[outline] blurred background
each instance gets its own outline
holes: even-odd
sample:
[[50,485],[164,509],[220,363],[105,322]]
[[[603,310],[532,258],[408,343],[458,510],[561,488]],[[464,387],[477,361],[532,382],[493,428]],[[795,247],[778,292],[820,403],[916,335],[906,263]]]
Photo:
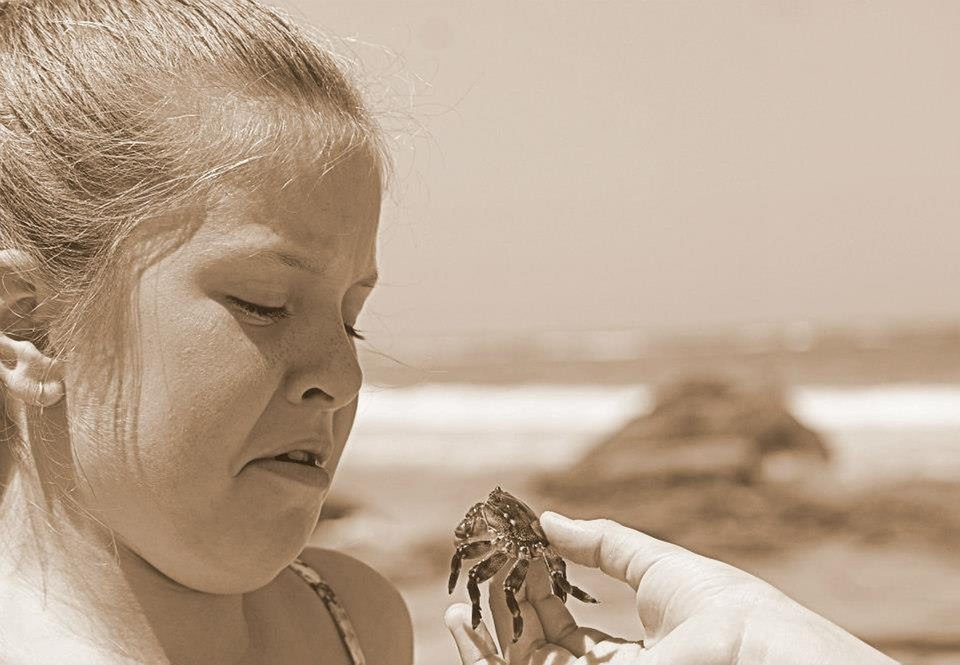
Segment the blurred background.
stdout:
[[[960,663],[960,223],[960,39],[960,5],[953,2],[754,1],[750,2],[286,0],[277,4],[336,39],[334,47],[352,58],[389,135],[398,164],[383,214],[380,254],[382,281],[359,323],[367,379],[355,429],[313,543],[347,551],[383,571],[402,590],[414,618],[418,665],[460,662],[441,618],[448,603],[467,599],[463,582],[450,597],[446,591],[454,528],[467,508],[499,484],[534,507],[584,518],[608,517],[751,571],[904,663]],[[629,589],[572,565],[570,579],[604,602],[596,607],[567,601],[580,622],[636,639],[642,635]]]

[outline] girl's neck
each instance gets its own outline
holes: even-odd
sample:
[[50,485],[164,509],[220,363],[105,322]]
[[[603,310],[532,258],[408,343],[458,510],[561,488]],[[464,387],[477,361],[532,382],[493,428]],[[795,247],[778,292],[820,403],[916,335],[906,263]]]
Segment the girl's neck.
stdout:
[[[17,468],[8,474],[8,485],[0,496],[0,533],[5,534],[0,545],[0,640],[5,654],[16,653],[19,646],[30,649],[30,663],[47,662],[38,648],[50,651],[49,663],[76,662],[76,649],[89,650],[96,662],[186,665],[205,663],[240,663],[258,648],[257,637],[248,618],[246,594],[211,594],[189,589],[168,578],[131,550],[105,534],[103,528],[81,519],[57,499],[33,496],[29,474]],[[66,648],[71,656],[63,661]]]

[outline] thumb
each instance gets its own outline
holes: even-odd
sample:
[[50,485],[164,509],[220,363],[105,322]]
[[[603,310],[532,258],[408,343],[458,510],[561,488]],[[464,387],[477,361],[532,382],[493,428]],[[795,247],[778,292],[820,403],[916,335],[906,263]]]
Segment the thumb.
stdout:
[[475,631],[471,626],[471,606],[464,603],[457,603],[448,607],[444,615],[444,622],[451,633],[457,647],[463,665],[506,665],[506,661],[499,657],[496,644],[482,620]]
[[546,511],[540,516],[540,523],[549,540],[563,557],[575,563],[599,569],[606,574],[629,584],[636,590],[644,574],[657,561],[669,556],[683,555],[684,560],[696,558],[694,554],[683,548],[654,538],[608,519],[574,520],[554,512]]

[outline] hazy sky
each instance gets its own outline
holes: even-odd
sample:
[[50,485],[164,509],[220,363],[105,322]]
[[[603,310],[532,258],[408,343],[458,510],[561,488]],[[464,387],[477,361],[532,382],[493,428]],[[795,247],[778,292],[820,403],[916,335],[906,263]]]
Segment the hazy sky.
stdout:
[[712,2],[451,0],[425,2],[274,0],[323,30],[351,39],[390,126],[397,127],[398,183],[385,211],[381,247],[382,284],[362,322],[367,330],[401,336],[412,334],[634,327],[650,331],[803,321],[854,325],[960,320],[960,2]]

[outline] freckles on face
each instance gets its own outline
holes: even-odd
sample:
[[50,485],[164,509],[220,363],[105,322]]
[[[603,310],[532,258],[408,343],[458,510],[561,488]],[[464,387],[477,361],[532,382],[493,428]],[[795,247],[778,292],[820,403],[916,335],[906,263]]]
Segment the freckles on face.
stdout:
[[113,442],[114,450],[102,450],[92,482],[108,505],[124,507],[111,517],[116,531],[154,563],[176,568],[198,557],[213,557],[238,546],[274,559],[282,551],[299,552],[315,525],[325,494],[274,481],[266,483],[246,471],[245,463],[311,434],[323,438],[335,467],[353,421],[361,374],[349,334],[376,276],[376,237],[381,188],[371,157],[358,150],[325,174],[305,172],[274,187],[264,185],[251,192],[235,191],[225,206],[211,213],[190,238],[144,270],[135,286],[134,313],[138,321],[133,340],[140,391],[132,397],[137,424],[129,440]]

